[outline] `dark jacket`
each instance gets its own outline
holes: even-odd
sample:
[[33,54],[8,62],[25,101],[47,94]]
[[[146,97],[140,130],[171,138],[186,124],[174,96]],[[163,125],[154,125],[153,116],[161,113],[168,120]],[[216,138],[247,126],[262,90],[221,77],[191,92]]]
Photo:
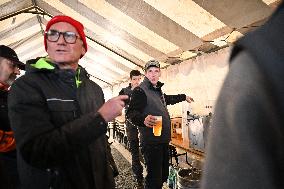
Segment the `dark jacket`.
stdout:
[[45,59],[41,59],[36,62],[29,62],[33,65],[28,65],[26,74],[17,80],[12,86],[9,96],[9,114],[12,127],[15,133],[17,144],[20,177],[24,188],[44,189],[50,187],[55,188],[82,189],[109,189],[114,188],[114,180],[108,157],[113,157],[109,155],[106,137],[107,124],[97,111],[104,104],[104,96],[101,88],[95,83],[90,80],[86,71],[82,68],[78,69],[76,73],[71,70],[60,70],[56,65],[45,62]]
[[[166,105],[173,104],[183,101],[187,98],[185,94],[173,95],[169,95],[163,94],[161,88],[164,84],[158,81],[157,88],[153,87],[149,80],[145,77],[143,81],[140,86],[135,88],[133,91],[127,114],[127,119],[135,125],[139,126],[140,138],[142,144],[152,144],[169,143],[171,139],[171,128],[170,117]],[[162,115],[162,134],[158,137],[153,135],[153,131],[152,128],[149,128],[144,125],[144,119],[149,115]]]
[[[7,137],[6,136],[5,132],[11,132],[10,121],[9,123],[8,112],[8,103],[7,105],[8,91],[5,89],[0,89],[0,139],[0,143],[1,147],[4,147],[5,151],[0,151],[0,188],[5,188],[10,189],[15,188],[18,186],[19,182],[17,167],[16,152],[14,140],[12,143],[7,143],[7,141],[3,139]],[[0,149],[3,150],[3,148]]]
[[[3,132],[10,131],[11,133],[12,129],[11,128],[9,119],[8,114],[8,105],[7,101],[8,97],[8,91],[3,89],[4,90],[0,89],[0,121],[1,125],[0,126],[0,130]],[[0,159],[1,157],[1,156],[5,156],[16,159],[16,151],[14,148],[13,150],[5,152],[0,152]],[[2,137],[4,138],[5,137],[0,135],[0,137]],[[4,141],[1,141],[2,138],[0,139],[0,142],[2,142]]]
[[9,131],[11,130],[9,121],[8,116],[8,106],[7,104],[8,92],[9,91],[5,90],[0,89],[0,120],[1,126],[0,124],[0,129],[4,131]]
[[119,95],[128,95],[129,99],[125,101],[125,112],[127,112],[130,100],[133,90],[131,89],[131,85],[129,82],[129,86],[126,87],[121,89],[121,92],[120,90]]
[[[126,119],[125,122],[126,127],[127,139],[131,142],[135,141],[139,141],[139,137],[138,128],[132,124]],[[129,99],[125,101],[125,114],[126,114],[128,110],[129,104],[132,94],[133,90],[131,88],[131,83],[129,83],[129,86],[121,89],[121,92],[120,90],[119,95],[128,95]]]

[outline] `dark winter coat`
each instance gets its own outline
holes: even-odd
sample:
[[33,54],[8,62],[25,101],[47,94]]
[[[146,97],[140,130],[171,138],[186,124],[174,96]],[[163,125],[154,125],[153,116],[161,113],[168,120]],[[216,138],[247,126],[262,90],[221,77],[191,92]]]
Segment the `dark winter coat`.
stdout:
[[130,100],[133,90],[131,88],[131,84],[128,84],[130,85],[126,87],[121,89],[121,92],[120,90],[119,95],[128,95],[129,98],[130,99],[125,102],[125,112],[127,112]]
[[8,108],[7,104],[8,92],[9,91],[5,90],[0,89],[0,120],[1,126],[0,124],[0,129],[4,131],[9,131],[11,130],[9,121],[8,116]]
[[[0,132],[1,132],[0,136],[0,140],[1,146],[5,148],[11,150],[0,151],[0,188],[10,188],[8,189],[16,188],[19,183],[19,180],[17,172],[17,164],[16,153],[16,149],[14,149],[14,140],[13,143],[8,143],[4,140],[6,131],[11,132],[10,121],[9,123],[8,112],[8,106],[7,101],[8,95],[8,91],[4,89],[0,89]],[[5,144],[7,145],[2,145]]]
[[[139,135],[138,128],[134,125],[132,124],[126,119],[125,123],[126,127],[127,138],[131,143],[131,141],[135,141],[138,142],[139,140]],[[133,90],[131,89],[131,85],[129,82],[129,86],[121,89],[121,92],[120,90],[119,95],[128,95],[129,98],[130,99],[125,101],[125,112],[127,113],[129,105],[129,104]]]
[[97,111],[104,104],[104,97],[102,89],[95,83],[90,80],[86,71],[82,68],[76,73],[71,70],[60,70],[55,64],[47,63],[44,59],[40,59],[36,64],[28,65],[26,74],[17,80],[16,80],[11,89],[9,96],[9,114],[12,128],[15,133],[17,143],[19,170],[20,176],[24,189],[66,188],[71,189],[109,189],[114,188],[114,182],[112,170],[109,161],[111,157],[106,138],[107,124]]

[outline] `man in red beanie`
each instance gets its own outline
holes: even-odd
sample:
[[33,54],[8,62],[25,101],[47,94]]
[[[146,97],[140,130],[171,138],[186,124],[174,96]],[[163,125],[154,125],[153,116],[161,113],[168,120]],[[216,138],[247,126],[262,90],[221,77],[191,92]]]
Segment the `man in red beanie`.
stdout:
[[[84,28],[83,24],[72,18],[67,16],[62,15],[58,15],[58,16],[53,17],[48,23],[46,27],[46,28],[45,32],[49,31],[50,27],[54,24],[60,22],[66,22],[72,25],[77,31],[79,35],[81,40],[82,40],[85,51],[87,51],[87,46],[86,37],[84,32]],[[47,47],[46,36],[48,35],[44,35],[44,42],[45,48],[47,51]]]
[[23,189],[43,189],[47,188],[66,189],[115,189],[114,176],[116,167],[109,149],[106,137],[107,123],[120,114],[124,106],[124,102],[129,96],[123,95],[111,99],[105,103],[103,91],[97,84],[90,80],[85,69],[77,64],[87,51],[87,45],[83,25],[69,16],[55,16],[48,22],[44,37],[44,42],[48,57],[31,60],[27,62],[25,75],[17,80],[12,87],[9,97],[9,114],[16,139],[19,159],[18,164],[20,177]]

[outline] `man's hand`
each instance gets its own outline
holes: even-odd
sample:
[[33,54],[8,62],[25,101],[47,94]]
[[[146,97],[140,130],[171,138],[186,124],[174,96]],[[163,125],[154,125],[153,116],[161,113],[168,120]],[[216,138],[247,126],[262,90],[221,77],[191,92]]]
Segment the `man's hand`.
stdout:
[[192,97],[186,96],[186,101],[189,103],[194,102],[194,99]]
[[98,111],[107,123],[108,122],[112,120],[116,117],[122,114],[122,109],[123,109],[125,105],[125,101],[129,98],[128,95],[120,95],[118,96],[113,98],[108,100],[108,101],[103,104],[103,105]]
[[144,122],[145,126],[152,128],[154,125],[155,127],[156,121],[156,117],[152,115],[148,115],[145,119]]

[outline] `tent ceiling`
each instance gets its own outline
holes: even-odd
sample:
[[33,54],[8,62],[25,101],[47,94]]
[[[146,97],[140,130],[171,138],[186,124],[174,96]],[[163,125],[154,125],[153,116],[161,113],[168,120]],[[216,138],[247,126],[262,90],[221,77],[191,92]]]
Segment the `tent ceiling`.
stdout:
[[154,59],[161,61],[163,67],[178,63],[193,57],[225,47],[234,42],[245,33],[259,26],[266,20],[281,1],[277,0],[165,0],[60,0],[0,0],[0,44],[5,44],[15,49],[22,61],[37,57],[46,55],[43,44],[43,33],[46,24],[52,16],[60,14],[69,15],[82,22],[85,27],[89,49],[85,56],[81,59],[80,64],[85,67],[97,82],[103,87],[116,84],[126,80],[131,69],[141,69],[147,60]]

